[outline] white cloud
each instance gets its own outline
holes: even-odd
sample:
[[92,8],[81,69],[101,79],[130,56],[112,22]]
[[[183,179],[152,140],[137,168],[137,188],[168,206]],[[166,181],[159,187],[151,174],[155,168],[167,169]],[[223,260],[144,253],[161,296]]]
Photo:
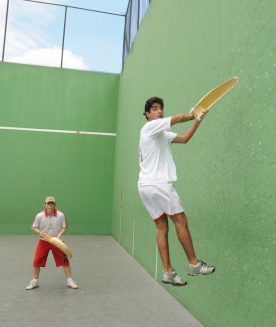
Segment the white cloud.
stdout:
[[[4,60],[11,62],[47,66],[60,67],[61,63],[61,45],[56,46],[55,42],[49,42],[49,35],[46,35],[43,29],[47,28],[55,18],[55,8],[52,6],[41,5],[20,0],[10,1],[8,27],[5,48],[5,55]],[[81,56],[67,49],[64,49],[63,58],[63,67],[84,70],[89,70],[89,67]],[[0,26],[3,30],[5,17],[1,15]],[[0,0],[1,7],[6,9],[6,0]]]
[[[53,47],[51,48],[34,48],[27,50],[24,54],[17,56],[13,56],[9,57],[8,61],[12,62],[37,65],[45,66],[60,67],[61,63],[61,49],[57,47]],[[81,57],[73,53],[69,50],[64,49],[63,57],[63,68],[71,68],[75,69],[88,70],[89,68],[85,63]]]
[[35,39],[35,37],[33,38],[29,36],[23,32],[18,31],[20,30],[14,29],[11,25],[7,32],[6,45],[6,54],[9,56],[14,56],[25,51],[30,48],[37,47],[37,42]]
[[[25,18],[31,18],[31,21],[37,24],[43,25],[47,24],[52,21],[55,17],[56,9],[58,7],[48,5],[19,0],[10,0],[9,11],[9,19],[13,24],[18,22],[22,23],[27,26],[29,21]],[[6,2],[6,0],[2,0],[2,2]]]

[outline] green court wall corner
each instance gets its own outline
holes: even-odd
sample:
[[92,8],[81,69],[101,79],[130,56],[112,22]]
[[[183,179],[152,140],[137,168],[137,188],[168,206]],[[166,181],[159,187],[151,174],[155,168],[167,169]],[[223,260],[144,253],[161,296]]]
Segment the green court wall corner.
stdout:
[[0,121],[0,126],[7,127],[76,131],[72,133],[53,133],[0,129],[0,163],[1,181],[0,198],[1,212],[0,216],[1,234],[28,234],[32,232],[30,227],[35,215],[44,208],[44,200],[47,195],[56,195],[58,209],[64,212],[69,224],[69,234],[111,234],[111,205],[113,198],[114,155],[115,143],[115,137],[110,136],[78,134],[78,130],[99,133],[111,133],[116,134],[116,120],[119,80],[119,75],[87,72],[7,63],[0,63],[0,102],[1,106]]

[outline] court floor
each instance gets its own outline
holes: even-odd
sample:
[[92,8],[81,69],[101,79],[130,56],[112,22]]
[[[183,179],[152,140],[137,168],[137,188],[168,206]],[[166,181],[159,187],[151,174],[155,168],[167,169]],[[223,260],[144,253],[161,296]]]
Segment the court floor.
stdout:
[[47,267],[41,270],[40,281],[40,287],[27,292],[25,288],[31,278],[31,266],[37,239],[37,235],[21,236],[0,236],[0,256],[1,260],[0,277],[0,309],[1,325],[7,327],[42,327],[47,326],[86,327],[157,327],[199,327],[203,326],[176,300],[138,263],[110,236],[66,236],[67,242],[74,251],[74,256],[71,261],[73,277],[79,284],[79,289],[75,290],[67,288],[62,268],[55,268],[53,258],[50,252]]

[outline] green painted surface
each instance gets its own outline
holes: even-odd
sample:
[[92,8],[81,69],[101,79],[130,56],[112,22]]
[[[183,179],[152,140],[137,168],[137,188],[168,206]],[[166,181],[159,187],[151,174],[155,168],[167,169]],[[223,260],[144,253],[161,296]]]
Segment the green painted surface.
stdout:
[[[172,225],[170,232],[170,247],[174,266],[188,281],[189,285],[185,288],[166,288],[206,326],[215,327],[272,327],[276,325],[275,309],[275,193],[275,157],[276,147],[275,143],[276,57],[275,21],[276,5],[275,0],[259,1],[255,0],[175,1],[153,0],[140,29],[120,79],[114,186],[113,235],[154,277],[156,267],[159,277],[163,271],[159,257],[155,266],[155,227],[141,203],[137,191],[139,131],[145,121],[142,114],[145,100],[154,95],[164,97],[167,115],[189,110],[203,95],[218,84],[233,76],[240,76],[240,84],[213,108],[192,140],[186,145],[173,145],[173,151],[178,171],[178,181],[175,185],[183,200],[198,257],[216,265],[217,271],[213,276],[192,278],[186,276],[187,260],[177,240]],[[184,131],[190,123],[172,128],[177,132]]]
[[[0,130],[0,160],[1,182],[0,197],[1,207],[0,222],[2,234],[20,234],[31,233],[30,226],[35,214],[43,208],[44,198],[48,195],[55,195],[57,199],[57,207],[66,214],[70,227],[69,234],[111,234],[111,207],[113,187],[114,157],[115,137],[87,135],[46,133]],[[0,68],[0,102],[1,106],[0,119],[1,126],[90,131],[115,133],[119,75],[94,73],[1,63]]]

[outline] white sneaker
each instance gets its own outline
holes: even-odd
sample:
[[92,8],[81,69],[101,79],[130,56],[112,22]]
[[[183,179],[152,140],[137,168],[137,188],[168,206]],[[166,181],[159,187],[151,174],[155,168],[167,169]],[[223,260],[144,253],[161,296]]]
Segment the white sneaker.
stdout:
[[208,275],[214,272],[215,271],[215,267],[211,265],[209,265],[202,261],[199,261],[197,265],[188,264],[188,275],[194,276],[201,275]]
[[177,275],[176,271],[171,271],[173,272],[164,272],[162,278],[162,282],[166,284],[170,284],[176,286],[182,286],[187,285],[187,282],[185,281]]
[[29,290],[39,287],[38,280],[36,279],[32,279],[29,284],[29,285],[24,289]]
[[70,280],[68,282],[68,279],[66,284],[67,286],[68,287],[69,287],[73,289],[77,289],[78,287],[77,283],[73,280],[72,279]]

